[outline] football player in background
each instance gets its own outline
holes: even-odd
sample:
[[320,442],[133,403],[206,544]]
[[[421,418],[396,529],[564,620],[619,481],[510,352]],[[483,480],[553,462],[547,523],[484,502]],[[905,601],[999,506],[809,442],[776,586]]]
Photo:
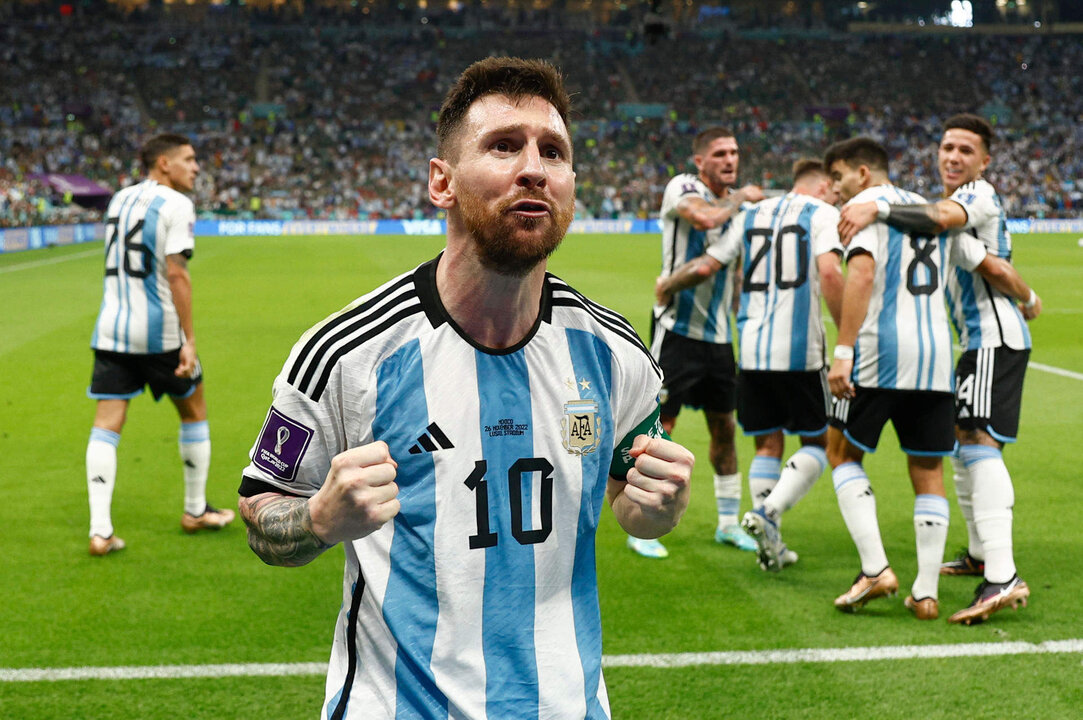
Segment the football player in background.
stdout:
[[[838,236],[838,211],[824,199],[835,200],[831,182],[820,160],[806,159],[794,163],[792,191],[760,201],[738,214],[720,239],[707,248],[706,254],[689,262],[656,284],[657,302],[664,305],[673,293],[698,283],[742,257],[740,300],[737,316],[740,372],[737,376],[737,416],[745,433],[754,436],[756,451],[748,474],[754,509],[745,514],[741,524],[757,542],[760,567],[775,572],[797,560],[797,555],[782,542],[779,527],[782,515],[806,494],[827,466],[826,434],[831,395],[826,384],[825,333],[821,312],[821,296],[837,325],[842,295],[841,247]],[[802,447],[781,466],[786,433],[799,435]]]
[[[1012,531],[1014,488],[1003,458],[1004,445],[1016,440],[1025,372],[1031,349],[1031,337],[1025,321],[1041,313],[1041,300],[1034,291],[1021,303],[994,287],[979,274],[955,267],[946,280],[950,313],[964,351],[955,368],[956,436],[959,446],[952,458],[957,499],[967,527],[968,547],[954,559],[942,564],[941,575],[985,575],[970,606],[951,615],[949,622],[974,623],[983,621],[999,609],[1026,603],[1031,590],[1017,573],[1013,555]],[[962,113],[946,120],[938,149],[938,167],[946,197],[935,203],[916,206],[872,203],[851,204],[842,211],[840,230],[849,237],[878,218],[907,231],[936,234],[946,231],[972,234],[983,242],[988,252],[1010,262],[1012,246],[1002,205],[994,187],[981,176],[990,164],[993,128],[984,118]]]
[[192,314],[192,284],[187,265],[194,248],[194,205],[183,193],[192,192],[199,169],[194,148],[185,136],[165,133],[147,140],[139,153],[147,180],[116,192],[106,212],[105,271],[102,302],[92,338],[95,360],[88,396],[98,401],[86,454],[86,472],[90,511],[90,555],[99,556],[123,549],[126,543],[113,532],[111,505],[117,470],[117,449],[130,400],[149,386],[156,401],[168,394],[180,417],[179,445],[185,486],[181,527],[187,532],[225,527],[236,517],[233,510],[218,510],[207,503],[205,493],[211,453],[210,437]]
[[[1028,298],[1030,290],[1010,265],[988,252],[983,244],[966,234],[936,236],[902,232],[879,221],[854,235],[846,249],[848,270],[843,293],[843,305],[833,363],[828,378],[833,394],[839,399],[834,408],[835,425],[830,429],[828,455],[840,510],[860,555],[861,569],[851,588],[834,600],[837,608],[851,613],[873,599],[894,594],[899,585],[885,554],[877,520],[875,498],[861,462],[866,452],[874,452],[883,426],[890,418],[903,449],[915,495],[914,516],[918,572],[905,603],[918,619],[938,618],[938,579],[950,515],[943,485],[943,458],[954,449],[954,412],[951,335],[945,304],[945,282],[953,266],[971,271],[979,268],[989,282],[1016,297]],[[826,150],[825,162],[844,202],[894,203],[901,206],[925,204],[923,198],[889,184],[886,150],[872,139],[859,137],[837,143]]]
[[[682,406],[703,409],[710,437],[708,454],[712,467],[718,519],[715,541],[754,552],[757,543],[740,527],[738,515],[742,488],[735,447],[736,369],[733,352],[733,335],[729,317],[734,302],[732,266],[715,273],[705,282],[673,294],[666,303],[653,308],[651,351],[664,372],[661,421],[667,432],[672,432]],[[682,173],[671,179],[665,188],[660,214],[662,225],[662,279],[705,252],[710,236],[718,237],[744,203],[763,200],[761,188],[751,184],[735,190],[739,165],[739,146],[730,130],[717,127],[704,130],[693,141],[693,158],[698,174]],[[659,541],[628,537],[628,546],[644,557],[663,558],[669,554]]]

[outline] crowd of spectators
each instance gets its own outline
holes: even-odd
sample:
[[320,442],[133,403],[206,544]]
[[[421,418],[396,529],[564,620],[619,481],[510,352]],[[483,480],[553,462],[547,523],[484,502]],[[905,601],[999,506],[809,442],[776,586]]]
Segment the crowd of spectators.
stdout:
[[573,124],[580,217],[652,217],[668,177],[691,168],[690,139],[707,124],[732,126],[742,146],[742,181],[785,188],[793,159],[821,154],[828,142],[858,134],[873,135],[890,149],[894,182],[931,197],[940,193],[934,149],[942,119],[963,110],[993,118],[999,135],[988,177],[999,189],[1010,217],[1078,215],[1083,193],[1083,48],[1077,37],[1050,35],[858,35],[823,29],[781,32],[720,30],[688,24],[646,37],[634,23],[615,27],[560,22],[556,13],[543,18],[479,15],[471,22],[420,22],[417,9],[402,14],[391,9],[381,22],[352,23],[332,16],[265,17],[204,10],[198,14],[110,16],[0,16],[0,180],[0,226],[97,220],[101,213],[59,194],[39,177],[46,173],[79,174],[115,190],[139,178],[135,148],[154,131],[181,131],[193,137],[203,167],[194,198],[202,216],[333,219],[434,217],[425,186],[428,158],[435,153],[432,126],[444,92],[466,63],[490,54],[549,58],[566,72],[576,110]]

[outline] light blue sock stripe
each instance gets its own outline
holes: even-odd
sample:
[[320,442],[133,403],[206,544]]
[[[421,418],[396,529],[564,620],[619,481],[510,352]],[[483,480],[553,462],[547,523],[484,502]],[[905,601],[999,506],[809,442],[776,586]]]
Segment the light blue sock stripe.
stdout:
[[206,441],[210,439],[209,432],[209,424],[207,420],[188,423],[182,423],[180,427],[180,443],[186,444]]
[[781,466],[781,461],[777,458],[762,456],[755,456],[750,464],[749,475],[750,478],[765,478],[777,480],[780,474]]
[[120,434],[103,428],[93,427],[90,434],[90,441],[98,441],[106,443],[114,447],[119,446]]
[[821,474],[827,466],[828,462],[826,451],[822,448],[816,445],[807,445],[799,449],[795,454],[803,454],[811,456],[819,464]]
[[724,515],[734,515],[738,513],[741,500],[733,498],[717,498],[717,509],[719,514]]
[[834,470],[832,474],[833,483],[835,491],[838,492],[846,485],[853,481],[861,479],[867,480],[867,476],[863,468],[859,463],[853,462],[849,462],[838,466]]
[[914,507],[914,517],[927,516],[938,518],[947,522],[949,518],[949,504],[946,498],[935,495],[927,494],[916,495]]
[[962,445],[959,449],[959,455],[968,469],[973,465],[979,462],[986,460],[994,459],[998,460],[1002,459],[1002,453],[999,449],[983,445]]

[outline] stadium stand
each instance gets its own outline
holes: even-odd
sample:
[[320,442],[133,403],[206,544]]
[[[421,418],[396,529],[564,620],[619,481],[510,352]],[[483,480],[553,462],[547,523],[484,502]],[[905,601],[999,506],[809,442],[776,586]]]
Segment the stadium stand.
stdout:
[[145,136],[161,129],[190,134],[204,166],[194,201],[204,217],[299,219],[434,218],[425,188],[433,118],[444,89],[461,68],[484,54],[512,54],[548,58],[565,70],[577,104],[575,136],[579,217],[652,217],[668,177],[690,166],[689,141],[706,123],[733,126],[743,148],[743,181],[784,188],[789,166],[796,157],[819,154],[830,141],[865,133],[881,139],[892,153],[893,181],[930,197],[940,192],[932,149],[943,117],[970,110],[994,119],[1000,136],[989,178],[997,186],[1012,218],[1077,216],[1083,197],[1083,81],[1083,44],[1071,35],[858,35],[823,26],[770,31],[691,21],[645,37],[633,15],[604,25],[565,13],[472,7],[471,13],[431,12],[377,3],[362,21],[326,10],[303,14],[240,11],[237,7],[153,8],[128,14],[100,9],[94,20],[7,5],[0,14],[0,65],[7,71],[0,92],[0,227],[94,221],[100,214],[40,178],[47,173],[79,175],[115,189],[138,177],[134,151]]

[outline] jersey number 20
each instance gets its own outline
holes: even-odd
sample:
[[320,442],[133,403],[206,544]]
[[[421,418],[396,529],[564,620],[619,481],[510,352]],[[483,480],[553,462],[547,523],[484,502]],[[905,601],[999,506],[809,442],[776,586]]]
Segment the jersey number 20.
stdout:
[[[742,285],[742,292],[767,291],[771,283],[771,268],[765,265],[762,271],[757,270],[774,245],[775,250],[774,263],[774,283],[778,289],[783,290],[799,287],[808,281],[809,245],[806,230],[798,225],[787,225],[778,229],[777,234],[768,228],[754,228],[746,231],[746,243],[751,258]],[[784,259],[793,255],[785,252],[787,245],[793,245],[796,251],[795,278],[784,278]],[[754,254],[757,242],[761,243]]]

